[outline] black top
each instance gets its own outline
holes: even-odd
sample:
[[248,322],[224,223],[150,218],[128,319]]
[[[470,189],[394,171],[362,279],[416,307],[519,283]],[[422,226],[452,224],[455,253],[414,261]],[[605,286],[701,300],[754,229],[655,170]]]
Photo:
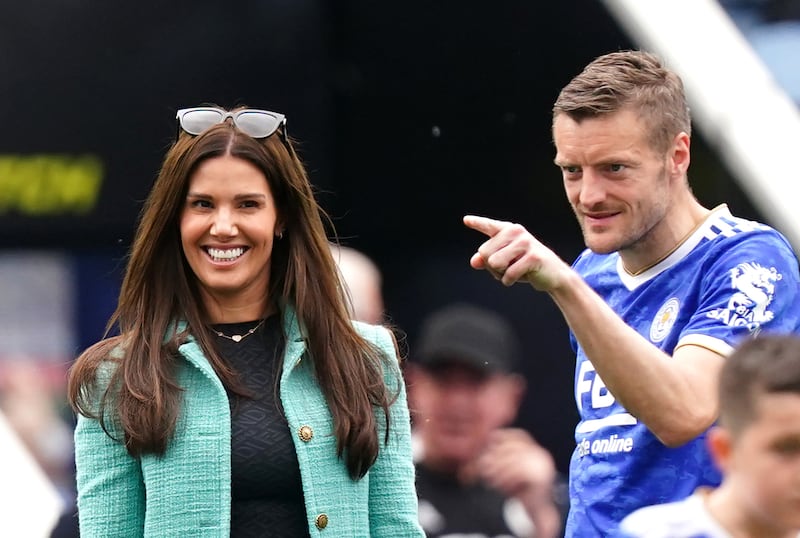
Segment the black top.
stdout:
[[[429,538],[468,536],[472,538],[511,538],[527,535],[533,529],[533,525],[520,502],[513,507],[502,494],[480,482],[469,484],[462,484],[452,475],[437,472],[426,467],[423,462],[416,462],[416,484],[419,502],[419,517],[420,523]],[[553,490],[553,500],[560,513],[563,527],[569,508],[568,483],[560,473],[556,478]],[[516,529],[521,534],[514,534]]]
[[[238,343],[223,337],[215,338],[221,355],[238,373],[246,388],[253,393],[254,398],[238,397],[229,393],[232,415],[231,457],[232,461],[232,499],[231,538],[280,537],[293,538],[309,536],[299,465],[290,430],[280,407],[276,377],[280,375],[284,345],[280,315],[273,315],[251,335],[245,337]],[[213,325],[213,329],[228,335],[243,334],[259,323],[255,322]]]
[[468,536],[472,538],[511,538],[517,536],[510,529],[505,519],[504,510],[505,498],[498,492],[479,483],[464,485],[458,482],[454,476],[435,472],[418,463],[416,468],[419,503],[419,520],[429,538],[452,536]]

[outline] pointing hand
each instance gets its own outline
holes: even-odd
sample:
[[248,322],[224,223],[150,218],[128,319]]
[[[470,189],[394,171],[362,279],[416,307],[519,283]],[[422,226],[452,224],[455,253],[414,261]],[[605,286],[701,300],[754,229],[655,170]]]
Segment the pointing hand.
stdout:
[[470,260],[470,264],[473,268],[486,270],[506,286],[510,286],[519,281],[526,281],[540,291],[552,291],[562,284],[565,271],[570,271],[569,266],[548,248],[541,243],[521,225],[505,221],[501,221],[479,216],[468,215],[462,220],[466,226],[487,235],[489,239],[484,242]]

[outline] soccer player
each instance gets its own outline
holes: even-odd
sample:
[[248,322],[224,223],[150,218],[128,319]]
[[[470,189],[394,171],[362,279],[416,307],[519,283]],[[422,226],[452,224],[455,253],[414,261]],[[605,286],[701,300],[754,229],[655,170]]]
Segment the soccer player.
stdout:
[[716,486],[721,480],[704,444],[707,431],[717,418],[716,380],[725,358],[743,338],[765,332],[797,332],[800,327],[800,278],[796,256],[785,237],[767,225],[733,216],[725,204],[709,209],[694,197],[689,184],[691,121],[681,79],[652,54],[639,51],[617,51],[597,58],[563,88],[554,104],[552,132],[566,194],[581,227],[587,249],[570,266],[519,224],[470,215],[464,217],[464,224],[488,236],[469,261],[474,269],[486,269],[507,287],[521,280],[550,295],[565,317],[576,354],[575,396],[580,416],[570,471],[570,509],[565,536],[606,536],[627,514],[642,506],[683,499],[701,485]]

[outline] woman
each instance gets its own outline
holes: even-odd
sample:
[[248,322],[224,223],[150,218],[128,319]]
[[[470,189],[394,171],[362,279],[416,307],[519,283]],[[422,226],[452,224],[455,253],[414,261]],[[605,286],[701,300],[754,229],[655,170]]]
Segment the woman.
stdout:
[[424,536],[418,525],[407,404],[395,341],[386,328],[350,321],[347,302],[325,234],[324,213],[316,202],[306,173],[286,134],[284,116],[265,110],[203,107],[178,111],[179,135],[167,155],[141,215],[115,312],[108,325],[119,327],[119,336],[106,338],[82,353],[69,373],[69,401],[79,415],[75,435],[79,518],[82,537],[251,536]]

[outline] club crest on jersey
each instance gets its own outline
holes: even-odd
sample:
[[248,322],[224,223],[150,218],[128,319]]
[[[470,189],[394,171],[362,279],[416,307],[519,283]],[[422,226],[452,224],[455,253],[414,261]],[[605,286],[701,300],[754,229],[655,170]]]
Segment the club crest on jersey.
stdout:
[[661,342],[668,335],[676,320],[680,306],[678,299],[673,297],[663,304],[656,314],[651,325],[650,332],[650,340],[655,343]]
[[782,279],[782,275],[773,267],[768,269],[755,262],[746,262],[739,264],[729,271],[731,279],[731,287],[735,290],[731,295],[725,308],[720,308],[707,313],[708,317],[721,320],[729,326],[746,326],[752,331],[757,331],[762,323],[768,322],[774,318],[774,313],[767,309],[773,299],[776,282]]

